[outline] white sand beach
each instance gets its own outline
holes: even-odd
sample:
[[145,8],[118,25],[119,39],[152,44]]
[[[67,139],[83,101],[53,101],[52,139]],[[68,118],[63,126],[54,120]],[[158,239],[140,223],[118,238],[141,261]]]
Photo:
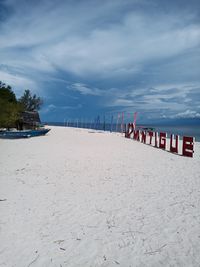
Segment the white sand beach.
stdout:
[[119,266],[125,267],[146,266],[200,266],[200,143],[195,142],[195,149],[194,158],[181,157],[123,137],[121,134],[96,132],[91,130],[71,128],[53,127],[47,136],[16,140],[0,140],[0,267],[15,267],[49,267],[53,266],[60,267],[68,266],[72,267]]

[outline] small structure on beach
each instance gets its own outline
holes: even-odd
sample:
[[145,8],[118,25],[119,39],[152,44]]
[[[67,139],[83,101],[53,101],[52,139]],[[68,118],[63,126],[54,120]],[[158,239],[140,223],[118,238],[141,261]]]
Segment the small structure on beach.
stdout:
[[20,119],[17,124],[19,130],[31,129],[35,129],[41,125],[41,122],[39,114],[37,111],[25,111],[21,113],[21,115]]

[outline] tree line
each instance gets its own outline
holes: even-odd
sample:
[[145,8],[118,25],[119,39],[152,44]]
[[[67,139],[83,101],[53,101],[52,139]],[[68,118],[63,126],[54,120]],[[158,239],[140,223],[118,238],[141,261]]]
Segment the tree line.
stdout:
[[17,128],[17,126],[21,119],[21,116],[22,112],[29,111],[38,111],[43,103],[43,100],[39,97],[37,97],[34,93],[33,96],[30,90],[25,90],[23,95],[18,99],[17,99],[15,94],[13,91],[11,86],[4,83],[0,81],[0,128]]

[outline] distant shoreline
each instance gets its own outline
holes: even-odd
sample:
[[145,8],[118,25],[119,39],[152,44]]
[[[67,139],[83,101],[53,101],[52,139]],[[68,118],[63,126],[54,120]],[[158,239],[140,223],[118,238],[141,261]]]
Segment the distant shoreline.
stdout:
[[[170,125],[165,125],[147,124],[143,124],[143,126],[149,126],[155,128],[155,131],[159,132],[163,131],[167,133],[168,135],[172,134],[176,134],[181,136],[190,136],[195,137],[195,141],[200,142],[200,125],[180,125],[182,126],[176,125],[178,126]],[[82,127],[78,127],[76,122],[71,122],[68,127],[81,128],[92,129],[96,129],[94,127],[94,123],[92,124],[92,128],[91,127],[91,123],[82,123]],[[56,126],[67,127],[63,122],[43,122],[50,126]],[[110,131],[111,127],[111,125],[110,123],[106,123],[106,131]],[[102,122],[99,128],[95,130],[104,130],[104,125]],[[112,125],[112,132],[116,132],[116,123]],[[118,132],[121,132],[120,123],[118,126]],[[79,125],[80,126],[80,122]]]

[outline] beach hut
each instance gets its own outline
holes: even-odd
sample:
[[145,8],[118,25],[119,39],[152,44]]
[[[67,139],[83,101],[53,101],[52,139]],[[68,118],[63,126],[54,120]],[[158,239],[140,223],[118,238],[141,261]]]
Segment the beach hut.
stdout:
[[21,113],[20,119],[17,124],[17,126],[18,130],[35,129],[41,125],[41,122],[39,114],[37,111],[26,111]]

